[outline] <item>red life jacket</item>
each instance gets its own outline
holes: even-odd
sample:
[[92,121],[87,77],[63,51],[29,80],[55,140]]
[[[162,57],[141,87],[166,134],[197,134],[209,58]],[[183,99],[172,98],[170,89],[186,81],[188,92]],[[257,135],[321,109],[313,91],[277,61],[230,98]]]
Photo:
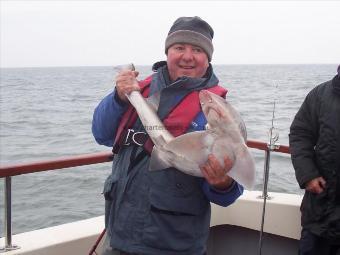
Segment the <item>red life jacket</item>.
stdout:
[[[175,137],[184,134],[190,125],[197,115],[201,110],[199,99],[199,91],[193,91],[184,97],[179,104],[177,104],[174,108],[163,121],[164,125],[171,134]],[[115,140],[114,139],[113,152],[117,154],[122,144],[124,131],[133,127],[138,117],[137,113],[131,104],[123,115],[117,130]],[[150,85],[152,80],[152,76],[148,76],[145,80],[139,81],[139,85],[141,89],[141,94],[146,98],[148,97],[150,89]],[[219,85],[215,85],[215,86],[205,89],[222,97],[226,97],[227,90]],[[145,150],[150,154],[152,150],[154,144],[150,138],[148,138],[144,145]]]

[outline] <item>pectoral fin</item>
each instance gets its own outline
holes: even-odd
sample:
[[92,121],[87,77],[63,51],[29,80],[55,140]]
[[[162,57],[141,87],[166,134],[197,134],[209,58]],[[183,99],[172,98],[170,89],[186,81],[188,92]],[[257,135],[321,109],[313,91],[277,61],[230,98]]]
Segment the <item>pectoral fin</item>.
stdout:
[[255,181],[255,164],[252,156],[247,148],[243,148],[242,150],[238,150],[235,154],[236,154],[236,159],[232,168],[227,174],[231,177],[246,188],[246,189],[250,190],[253,188]]
[[155,146],[154,147],[152,151],[150,160],[149,169],[151,171],[160,170],[168,168],[172,166],[171,163],[171,161],[173,157],[173,153],[169,151],[167,152],[166,152],[160,148],[159,148]]
[[164,146],[166,150],[174,152],[184,158],[189,158],[195,162],[199,165],[203,163],[207,160],[207,157],[211,150],[211,147],[214,142],[215,138],[211,132],[207,131],[197,131],[195,132],[188,133],[175,138]]
[[206,162],[209,153],[210,153],[212,144],[213,144],[215,138],[211,132],[205,131],[198,131],[196,132],[188,133],[175,138],[162,146],[154,146],[151,156],[149,169],[154,170],[167,169],[165,168],[173,167],[178,169],[190,175],[202,177],[202,174],[199,167],[202,164]]

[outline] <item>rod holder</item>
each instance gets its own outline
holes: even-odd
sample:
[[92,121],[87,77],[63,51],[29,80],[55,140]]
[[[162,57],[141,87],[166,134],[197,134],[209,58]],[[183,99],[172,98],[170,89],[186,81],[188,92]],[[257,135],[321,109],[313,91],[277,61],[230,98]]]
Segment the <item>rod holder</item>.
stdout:
[[265,199],[269,200],[273,197],[268,196],[268,190],[269,174],[270,162],[271,150],[268,146],[268,148],[265,152],[264,172],[263,175],[263,187],[262,194],[256,198],[261,199],[267,198]]

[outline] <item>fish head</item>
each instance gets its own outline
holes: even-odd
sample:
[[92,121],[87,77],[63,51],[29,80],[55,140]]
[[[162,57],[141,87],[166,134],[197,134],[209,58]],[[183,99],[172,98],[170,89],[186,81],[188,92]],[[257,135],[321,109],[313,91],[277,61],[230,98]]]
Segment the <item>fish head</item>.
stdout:
[[226,121],[229,122],[231,121],[230,117],[228,121],[228,112],[226,106],[226,102],[224,99],[217,95],[206,90],[203,90],[199,92],[199,98],[202,110],[206,118],[210,128],[214,128]]
[[217,129],[226,131],[226,129],[231,130],[229,129],[234,129],[238,131],[246,142],[247,133],[245,125],[239,113],[234,109],[230,103],[229,103],[223,98],[207,90],[201,90],[199,93],[199,98],[202,110],[207,120],[208,124],[208,128],[213,129]]

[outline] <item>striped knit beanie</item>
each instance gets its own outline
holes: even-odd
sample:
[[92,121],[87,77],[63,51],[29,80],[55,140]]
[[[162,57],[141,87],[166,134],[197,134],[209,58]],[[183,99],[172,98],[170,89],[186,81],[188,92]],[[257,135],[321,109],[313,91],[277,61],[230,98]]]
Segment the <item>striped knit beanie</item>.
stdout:
[[176,20],[171,27],[165,42],[165,52],[167,55],[168,48],[174,44],[179,43],[186,43],[201,47],[206,53],[210,62],[211,61],[214,48],[213,47],[212,41],[214,34],[214,32],[212,28],[207,22],[203,20],[199,17],[195,16],[196,17],[181,17]]

